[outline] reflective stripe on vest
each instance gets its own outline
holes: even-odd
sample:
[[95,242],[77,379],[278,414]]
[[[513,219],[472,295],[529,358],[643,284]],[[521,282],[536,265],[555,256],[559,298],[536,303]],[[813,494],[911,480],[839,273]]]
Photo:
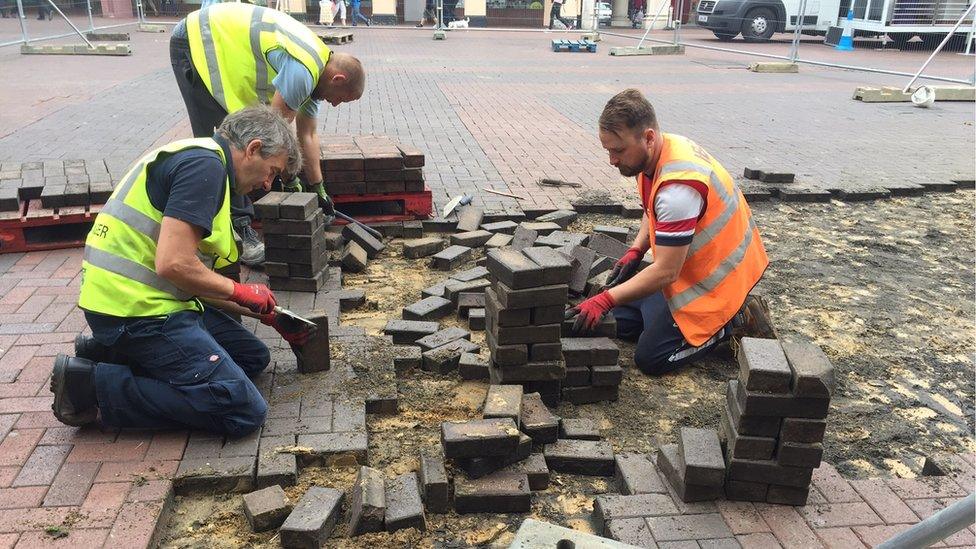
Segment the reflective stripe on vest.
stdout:
[[[331,52],[312,31],[289,16],[278,11],[242,3],[219,4],[191,13],[187,18],[187,29],[190,40],[193,63],[216,101],[230,113],[257,102],[270,103],[275,92],[270,83],[277,74],[266,58],[271,49],[281,48],[304,65],[311,75],[313,89],[317,85]],[[253,90],[248,87],[250,72],[253,68]],[[241,39],[246,31],[248,37],[246,50]],[[225,67],[221,67],[221,55],[223,51]],[[244,78],[237,77],[245,70]],[[219,17],[220,25],[213,24]],[[214,29],[220,29],[217,35]]]
[[[189,149],[201,148],[213,151],[226,167],[223,149],[212,139],[189,139],[170,144],[146,155],[130,170],[99,213],[87,238],[83,261],[83,274],[79,305],[85,310],[122,317],[166,315],[181,310],[203,310],[195,298],[155,272],[155,256],[163,215],[149,200],[146,184],[150,166],[164,157]],[[230,215],[230,180],[225,175],[222,204],[213,221],[211,234],[199,242],[196,252],[211,260],[219,258],[217,267],[236,261],[237,255]]]
[[699,346],[720,330],[736,313],[769,263],[749,208],[729,175],[709,154],[692,142],[679,136],[664,134],[665,144],[661,152],[660,166],[651,185],[645,187],[646,180],[639,179],[639,188],[651,223],[656,224],[653,199],[664,181],[695,181],[705,184],[708,190],[705,205],[677,280],[663,289],[673,316],[684,337],[691,345]]

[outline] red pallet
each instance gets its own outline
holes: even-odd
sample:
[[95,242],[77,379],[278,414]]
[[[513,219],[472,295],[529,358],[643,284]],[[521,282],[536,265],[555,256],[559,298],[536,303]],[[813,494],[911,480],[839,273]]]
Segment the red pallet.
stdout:
[[0,253],[10,253],[82,247],[96,215],[101,208],[101,204],[96,205],[56,208],[43,208],[39,199],[28,201],[22,201],[17,212],[0,212]]
[[[419,192],[388,193],[378,194],[342,195],[332,195],[331,197],[338,210],[350,215],[352,214],[343,210],[342,205],[364,204],[382,202],[395,202],[400,203],[402,214],[352,215],[356,220],[366,224],[384,222],[405,221],[430,218],[433,208],[432,194],[429,188]],[[343,220],[337,220],[335,224],[344,224]]]

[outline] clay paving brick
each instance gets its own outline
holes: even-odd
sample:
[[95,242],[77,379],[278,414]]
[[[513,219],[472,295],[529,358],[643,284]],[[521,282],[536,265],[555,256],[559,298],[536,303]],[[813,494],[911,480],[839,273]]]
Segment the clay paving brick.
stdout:
[[479,478],[495,472],[515,463],[522,462],[530,457],[532,450],[532,439],[523,433],[520,433],[518,446],[514,452],[503,456],[498,456],[478,457],[459,460],[458,465],[467,475],[469,479]]
[[851,487],[847,480],[842,477],[830,463],[822,463],[819,467],[813,471],[812,480],[813,485],[824,495],[828,502],[833,503],[859,502],[863,500],[858,493]]
[[531,323],[531,308],[503,308],[498,300],[497,293],[490,287],[485,289],[485,299],[486,321],[490,320],[492,326],[502,326],[506,327],[517,326],[525,326]]
[[282,546],[286,548],[294,548],[319,547],[330,536],[341,513],[341,506],[344,494],[337,489],[312,486],[306,492],[284,523],[279,531]]
[[348,241],[354,241],[365,250],[369,259],[374,259],[385,247],[383,243],[378,240],[372,235],[367,232],[363,227],[355,223],[351,223],[344,226],[342,234]]
[[513,237],[510,245],[513,250],[521,250],[533,246],[539,236],[537,232],[521,225],[519,225],[513,233]]
[[830,361],[817,345],[806,343],[784,342],[782,346],[792,371],[792,381],[793,393],[800,397],[815,397],[828,398],[833,394],[835,386],[834,370]]
[[459,359],[458,368],[458,372],[461,378],[466,380],[485,379],[489,378],[488,363],[484,358],[474,353],[463,353]]
[[748,502],[730,501],[719,501],[715,503],[721,513],[733,534],[747,534],[763,532],[769,532],[770,530],[768,526],[759,514],[753,503]]
[[519,224],[509,220],[490,223],[483,223],[480,228],[487,231],[498,234],[504,234],[509,236],[513,235],[515,231],[519,226]]
[[558,383],[565,375],[565,365],[561,362],[551,361],[553,362],[529,362],[519,365],[500,365],[495,363],[489,364],[489,378],[492,383],[499,384],[519,383],[524,384],[528,382],[544,382],[548,381]]
[[739,382],[746,390],[773,393],[786,393],[790,391],[792,379],[792,373],[779,340],[744,337],[741,340],[741,350],[737,355],[740,368],[739,375]]
[[422,486],[423,498],[427,511],[434,513],[446,513],[449,505],[449,482],[442,457],[427,453],[422,453],[420,460],[419,481]]
[[716,513],[709,514],[648,517],[647,522],[655,541],[665,541],[728,538],[733,536],[721,515]]
[[393,359],[395,371],[398,375],[414,369],[419,369],[422,365],[422,351],[419,347],[408,345],[395,345],[393,348],[394,354]]
[[656,467],[646,454],[625,453],[615,455],[615,480],[618,488],[622,494],[627,495],[653,493],[666,494],[667,490],[657,471]]
[[559,417],[553,414],[546,406],[539,393],[529,393],[521,396],[521,430],[531,438],[535,444],[548,444],[557,441],[559,422]]
[[875,513],[867,503],[858,502],[856,503],[837,503],[817,505],[809,505],[798,509],[800,514],[815,528],[883,524],[883,520]]
[[443,317],[452,312],[452,305],[451,301],[440,297],[429,297],[403,308],[402,315],[404,320],[429,320]]
[[484,216],[484,210],[478,207],[469,205],[460,207],[457,211],[458,220],[457,225],[457,230],[463,232],[468,232],[478,230]]
[[479,279],[486,278],[489,274],[488,270],[484,267],[479,267],[481,266],[450,274],[448,278],[462,282],[468,282]]
[[4,488],[0,489],[0,509],[30,508],[39,507],[44,497],[47,490],[47,486],[25,486],[14,488]]
[[515,473],[522,473],[526,474],[532,491],[539,491],[547,489],[550,478],[549,470],[544,457],[542,454],[531,454],[526,458],[500,469],[500,472]]
[[572,272],[572,263],[559,252],[554,249],[546,247],[531,247],[523,250],[523,253],[533,262],[542,267],[543,271],[541,285],[569,284]]
[[452,245],[432,256],[431,263],[431,267],[436,270],[447,271],[452,270],[461,264],[470,259],[473,251],[471,247],[456,245]]
[[765,502],[769,487],[769,483],[758,482],[740,481],[731,479],[727,479],[725,483],[725,495],[727,499],[736,501],[749,502]]
[[523,473],[497,473],[475,480],[456,479],[454,491],[455,510],[459,513],[513,513],[529,512],[531,504],[531,492],[527,476]]
[[752,533],[750,534],[739,535],[735,537],[743,549],[780,549],[782,547],[773,534],[769,533]]
[[780,440],[784,442],[814,443],[823,441],[827,421],[823,420],[796,418],[784,418],[782,424],[779,436]]
[[763,504],[756,504],[757,510],[770,528],[772,532],[783,546],[789,548],[821,548],[822,546],[817,537],[804,520],[792,507]]
[[617,364],[619,357],[619,348],[610,338],[562,338],[563,354],[567,367],[579,366],[610,365]]
[[490,240],[493,234],[487,231],[479,229],[467,232],[456,233],[450,236],[450,241],[452,245],[455,245],[476,248],[484,246],[487,241]]
[[891,479],[886,482],[894,493],[903,499],[921,499],[941,497],[949,497],[964,496],[968,493],[948,477],[921,477],[913,479]]
[[730,479],[754,482],[765,482],[802,488],[808,486],[811,480],[812,468],[791,467],[779,465],[775,461],[765,460],[746,460],[734,458],[728,462],[728,475]]
[[486,419],[493,418],[508,418],[517,424],[520,420],[522,414],[523,398],[522,386],[517,385],[489,385],[485,400],[483,406],[482,416]]
[[100,465],[99,463],[78,463],[74,464],[65,464],[58,472],[45,496],[43,503],[44,507],[69,506],[77,506],[83,502],[91,486]]
[[727,387],[726,400],[727,408],[730,414],[730,418],[735,426],[738,433],[751,436],[774,437],[779,433],[781,426],[781,418],[777,417],[755,416],[743,416],[737,394],[738,394],[739,381],[734,379],[728,381]]
[[465,353],[470,353],[477,352],[481,349],[478,345],[464,339],[459,339],[452,342],[425,352],[421,355],[423,359],[422,364],[423,369],[436,372],[442,374],[455,370],[458,366],[461,356]]
[[[560,429],[559,438],[568,439],[591,440],[601,440],[600,431],[596,424],[593,420],[581,418],[563,418],[560,422]],[[635,455],[633,454],[623,454],[626,455]]]
[[816,467],[820,464],[824,450],[822,444],[818,443],[796,443],[782,441],[777,448],[777,462],[782,465],[801,467]]
[[810,491],[810,486],[800,488],[794,487],[775,485],[770,485],[766,494],[766,502],[771,503],[787,505],[800,506],[807,504]]
[[449,327],[440,330],[432,334],[417,339],[415,343],[424,350],[430,350],[447,344],[459,339],[465,339],[470,340],[471,334],[466,330],[456,327]]
[[66,456],[71,451],[71,446],[36,446],[34,451],[24,464],[19,473],[12,483],[13,487],[37,485],[47,486],[54,480]]
[[692,484],[686,481],[685,474],[686,467],[684,463],[682,453],[676,444],[662,445],[658,450],[656,462],[662,474],[667,481],[679,500],[687,503],[694,502],[712,500],[720,496],[722,491],[722,486],[709,486]]
[[386,505],[385,496],[384,476],[381,471],[362,465],[353,486],[350,505],[349,532],[351,536],[357,536],[369,532],[377,532],[383,530]]
[[392,336],[394,345],[412,344],[422,337],[435,333],[440,329],[438,322],[423,321],[401,320],[391,319],[387,323],[384,329],[383,333],[387,335]]
[[443,239],[434,237],[420,238],[422,239],[407,240],[403,242],[403,254],[405,258],[415,259],[429,256],[437,253],[445,248],[446,243]]
[[596,532],[602,535],[607,535],[606,526],[609,521],[625,518],[660,516],[679,514],[679,510],[669,496],[665,494],[640,494],[636,495],[601,495],[594,498],[593,511],[593,516]]
[[628,242],[630,232],[628,228],[614,226],[602,225],[593,226],[593,232],[599,234],[611,237],[625,244]]
[[486,255],[486,266],[492,277],[505,285],[507,289],[516,290],[543,286],[543,279],[544,269],[518,250],[504,248],[491,250]]
[[391,532],[407,528],[415,528],[420,531],[426,531],[426,522],[424,514],[424,509],[419,489],[417,474],[409,472],[398,476],[388,482],[386,489],[386,510],[384,520],[386,531]]
[[291,512],[292,508],[284,491],[280,486],[275,485],[243,495],[245,516],[254,532],[260,532],[279,527]]
[[641,517],[634,518],[625,518],[615,519],[608,522],[605,529],[605,533],[606,537],[638,547],[653,548],[657,548],[645,519]]
[[600,441],[572,440],[558,440],[557,442],[546,446],[544,453],[549,468],[554,471],[577,474],[599,476],[614,476],[614,455],[612,447],[608,442]]
[[444,450],[445,456],[449,458],[458,458],[488,456],[504,456],[512,453],[519,444],[519,432],[514,422],[510,419],[484,419],[461,422],[444,422],[441,426],[441,439]]
[[721,410],[719,436],[726,448],[726,456],[732,458],[767,460],[771,459],[776,448],[776,439],[767,437],[756,437],[745,435],[740,435],[729,418],[729,412],[726,404]]
[[777,394],[749,391],[745,390],[743,384],[739,383],[737,387],[736,400],[737,398],[743,416],[750,416],[797,417],[815,419],[825,419],[829,411],[830,400],[826,398],[795,397],[790,394]]

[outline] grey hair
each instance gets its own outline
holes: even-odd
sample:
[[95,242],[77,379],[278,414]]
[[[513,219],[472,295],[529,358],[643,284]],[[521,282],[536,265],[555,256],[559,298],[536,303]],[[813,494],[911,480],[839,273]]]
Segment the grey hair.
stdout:
[[255,105],[235,112],[225,117],[217,131],[222,136],[228,140],[233,147],[243,151],[253,140],[260,140],[262,144],[260,153],[263,158],[275,156],[285,152],[288,158],[285,170],[289,178],[297,174],[302,166],[302,154],[298,140],[291,126],[279,113],[264,105]]

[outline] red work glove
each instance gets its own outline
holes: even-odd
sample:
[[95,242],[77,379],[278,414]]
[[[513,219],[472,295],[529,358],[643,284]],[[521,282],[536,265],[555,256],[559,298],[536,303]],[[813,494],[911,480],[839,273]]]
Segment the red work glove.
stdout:
[[615,264],[613,270],[608,278],[606,287],[611,288],[624,282],[630,278],[635,274],[644,255],[645,251],[637,247],[630,247],[627,251]]
[[313,331],[310,326],[303,323],[292,323],[284,321],[285,317],[274,312],[260,316],[260,321],[264,324],[272,327],[282,336],[284,340],[290,344],[298,346],[303,346],[309,339]]
[[241,284],[234,281],[234,288],[229,300],[242,306],[257,314],[267,314],[272,312],[276,304],[276,300],[274,295],[268,287],[262,284]]
[[568,309],[565,316],[566,320],[577,316],[572,329],[574,333],[580,333],[592,330],[612,308],[616,306],[615,299],[605,290],[599,294],[582,302],[578,306]]

